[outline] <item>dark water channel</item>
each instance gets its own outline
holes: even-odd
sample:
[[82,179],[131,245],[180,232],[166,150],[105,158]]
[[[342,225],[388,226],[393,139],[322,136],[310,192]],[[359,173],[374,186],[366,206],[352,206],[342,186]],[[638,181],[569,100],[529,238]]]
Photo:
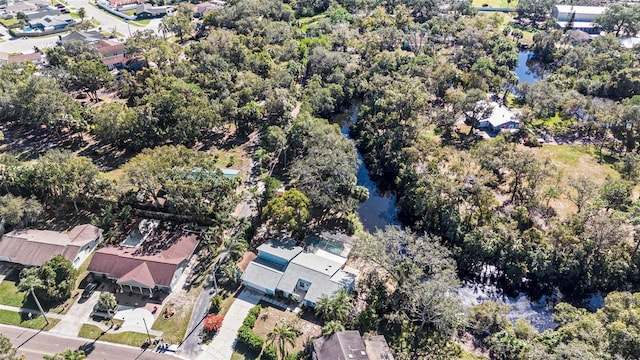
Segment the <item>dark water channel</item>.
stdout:
[[[512,309],[506,316],[513,322],[521,318],[528,320],[539,332],[556,327],[552,317],[551,306],[545,296],[535,301],[530,299],[523,293],[515,297],[506,296],[503,291],[489,281],[485,282],[465,282],[459,290],[459,294],[464,304],[469,306],[489,301],[493,301],[507,305]],[[359,205],[358,212],[359,217],[366,231],[371,232],[389,225],[401,225],[398,220],[398,209],[395,204],[396,198],[395,194],[379,191],[368,170],[360,153],[358,153],[360,161],[357,173],[357,185],[366,187],[369,191],[369,199]],[[521,49],[515,71],[520,82],[527,82],[531,85],[545,77],[545,71],[541,64],[533,58],[533,52]],[[342,133],[349,139],[349,126],[357,120],[359,106],[354,106],[350,111],[337,116],[334,121],[341,124]],[[591,297],[587,305],[594,309],[602,306],[602,298],[599,294]],[[486,265],[485,274],[494,273],[495,269]]]
[[[540,332],[555,326],[551,314],[546,305],[546,301],[544,297],[535,302],[529,300],[523,293],[514,298],[505,296],[501,290],[494,285],[489,283],[484,284],[467,282],[458,290],[464,304],[469,306],[488,301],[495,301],[510,306],[511,310],[507,315],[510,320],[514,321],[520,318],[525,318]],[[366,231],[373,232],[377,229],[382,229],[388,225],[401,225],[397,219],[398,209],[395,204],[396,196],[391,193],[379,191],[368,170],[360,153],[358,153],[360,161],[357,173],[357,185],[366,187],[369,191],[369,199],[359,205],[358,212],[359,217]],[[357,120],[358,107],[356,106],[348,112],[333,119],[341,125],[342,133],[349,139],[349,125]]]

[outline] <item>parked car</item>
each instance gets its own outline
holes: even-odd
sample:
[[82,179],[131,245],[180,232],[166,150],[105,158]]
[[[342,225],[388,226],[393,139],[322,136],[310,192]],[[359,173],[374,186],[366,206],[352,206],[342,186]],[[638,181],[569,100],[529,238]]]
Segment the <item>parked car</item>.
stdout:
[[93,293],[97,287],[97,283],[89,283],[85,288],[81,296],[83,298],[89,298]]
[[59,9],[64,9],[66,6],[63,4],[59,3],[54,6]]

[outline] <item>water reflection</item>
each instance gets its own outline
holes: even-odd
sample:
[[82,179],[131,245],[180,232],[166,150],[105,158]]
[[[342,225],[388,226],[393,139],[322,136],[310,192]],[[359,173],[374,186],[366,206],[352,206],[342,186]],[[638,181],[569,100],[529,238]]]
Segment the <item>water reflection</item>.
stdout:
[[520,50],[518,57],[518,61],[516,65],[515,72],[520,82],[526,82],[530,84],[533,84],[539,80],[543,79],[545,74],[545,70],[542,64],[538,61],[533,58],[533,52],[526,50]]
[[[395,205],[396,195],[389,192],[381,193],[374,182],[371,178],[369,172],[359,151],[356,149],[359,160],[359,166],[357,172],[357,185],[365,187],[369,190],[369,198],[358,206],[358,214],[365,230],[369,232],[373,232],[377,229],[382,229],[388,225],[400,225],[397,219],[398,210]],[[350,112],[338,117],[341,125],[341,130],[344,135],[350,139],[349,132],[349,125],[357,120],[359,107],[355,106]]]

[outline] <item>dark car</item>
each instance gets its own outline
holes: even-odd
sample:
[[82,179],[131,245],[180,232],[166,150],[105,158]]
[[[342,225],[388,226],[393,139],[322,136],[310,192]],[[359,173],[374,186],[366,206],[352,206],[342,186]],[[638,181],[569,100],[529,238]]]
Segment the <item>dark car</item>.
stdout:
[[66,6],[63,4],[62,4],[59,3],[54,6],[59,9],[64,9]]
[[85,288],[81,296],[83,298],[89,298],[93,293],[97,287],[97,283],[89,283]]

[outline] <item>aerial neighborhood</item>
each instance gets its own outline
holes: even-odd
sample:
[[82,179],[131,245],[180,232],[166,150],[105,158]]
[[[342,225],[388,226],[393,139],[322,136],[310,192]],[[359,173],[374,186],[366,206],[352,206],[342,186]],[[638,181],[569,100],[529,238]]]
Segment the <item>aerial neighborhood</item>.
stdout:
[[640,3],[607,1],[492,0],[372,1],[191,0],[0,0],[0,360],[54,359],[341,360],[494,359],[499,360],[596,359],[640,359]]

